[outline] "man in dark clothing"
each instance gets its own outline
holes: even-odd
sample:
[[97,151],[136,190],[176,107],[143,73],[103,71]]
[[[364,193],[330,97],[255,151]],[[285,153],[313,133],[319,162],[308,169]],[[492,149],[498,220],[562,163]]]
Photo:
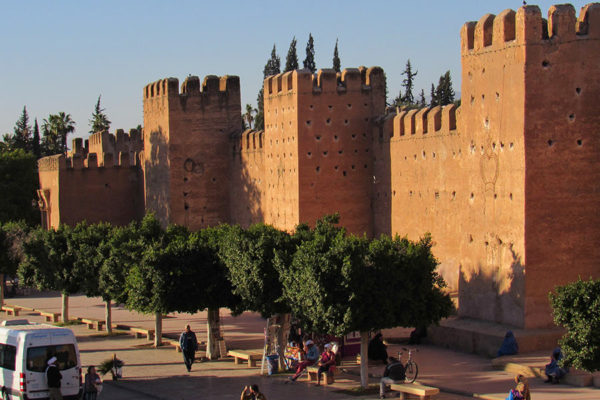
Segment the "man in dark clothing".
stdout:
[[47,362],[48,366],[46,370],[46,375],[49,392],[49,400],[63,400],[60,387],[61,387],[61,382],[62,376],[56,364],[57,362],[57,357],[52,357]]
[[381,360],[385,364],[387,364],[388,357],[387,350],[386,351],[387,346],[383,343],[382,334],[378,333],[368,344],[368,359],[376,361]]
[[185,331],[181,334],[179,342],[183,355],[185,365],[189,373],[191,371],[191,367],[195,359],[195,354],[198,345],[196,335],[191,329],[190,325],[188,324]]
[[385,397],[386,386],[391,384],[404,382],[405,378],[405,368],[401,362],[393,357],[389,357],[390,363],[386,367],[382,378],[380,382],[380,399],[386,398]]

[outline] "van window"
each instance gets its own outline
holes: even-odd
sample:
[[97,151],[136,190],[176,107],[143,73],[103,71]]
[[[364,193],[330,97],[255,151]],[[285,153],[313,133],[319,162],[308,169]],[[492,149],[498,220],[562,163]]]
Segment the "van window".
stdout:
[[47,361],[52,357],[57,357],[59,370],[65,370],[77,366],[77,359],[74,344],[64,344],[62,345],[57,345],[34,347],[27,348],[27,370],[35,372],[45,372],[47,365]]
[[5,344],[0,344],[0,367],[10,370],[15,370],[16,360],[16,348],[17,347]]

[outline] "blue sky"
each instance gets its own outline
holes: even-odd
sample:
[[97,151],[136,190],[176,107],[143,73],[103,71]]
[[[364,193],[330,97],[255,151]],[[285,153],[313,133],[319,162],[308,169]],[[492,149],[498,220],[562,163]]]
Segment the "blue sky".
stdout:
[[[177,77],[182,81],[187,75],[239,75],[242,87],[242,104],[256,104],[256,95],[262,83],[262,70],[275,43],[283,65],[291,39],[296,36],[300,65],[304,57],[309,31],[315,39],[317,68],[331,68],[333,49],[337,37],[342,67],[381,66],[386,71],[390,98],[398,93],[403,78],[401,74],[408,58],[417,71],[416,84],[417,93],[422,87],[428,95],[431,83],[437,81],[446,70],[450,70],[456,90],[460,92],[460,28],[464,22],[478,19],[486,13],[497,14],[507,8],[518,9],[523,1],[438,0],[434,1],[307,1],[299,2],[273,1],[110,1],[29,1],[4,1],[0,6],[2,21],[0,25],[0,135],[11,131],[25,104],[32,120],[37,116],[39,123],[51,113],[63,111],[71,114],[77,125],[75,136],[88,137],[88,122],[98,96],[102,94],[102,105],[112,123],[111,131],[118,128],[128,129],[143,123],[142,88],[148,83],[166,77]],[[528,2],[540,6],[543,16],[554,1]],[[588,2],[572,2],[577,11]]]

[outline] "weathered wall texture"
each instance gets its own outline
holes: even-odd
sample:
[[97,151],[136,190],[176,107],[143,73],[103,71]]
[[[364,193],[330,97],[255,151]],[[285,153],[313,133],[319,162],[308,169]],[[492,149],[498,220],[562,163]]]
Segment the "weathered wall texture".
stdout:
[[146,209],[154,211],[164,224],[174,223],[197,229],[229,221],[230,143],[230,136],[239,132],[241,125],[241,115],[239,77],[206,76],[201,86],[198,76],[190,76],[183,82],[180,93],[177,79],[169,78],[146,86],[144,100],[144,123],[145,137],[144,166],[146,182]]
[[180,87],[177,78],[167,78],[144,87],[143,181],[137,167],[112,166],[112,153],[134,160],[140,144],[139,136],[94,134],[84,148],[79,140],[70,159],[59,156],[40,159],[41,203],[49,223],[106,220],[123,224],[151,209],[164,224],[177,223],[196,229],[228,221],[246,226],[261,221],[291,231],[300,221],[312,224],[324,215],[337,212],[350,232],[369,235],[398,234],[415,239],[430,231],[441,274],[458,295],[459,315],[528,328],[539,328],[553,325],[546,295],[557,285],[581,278],[600,277],[600,212],[600,112],[600,3],[584,7],[578,18],[569,4],[550,8],[547,22],[535,5],[483,16],[479,21],[466,23],[461,30],[462,104],[385,114],[385,87],[383,71],[377,67],[318,72],[294,71],[270,77],[264,81],[265,132],[241,131],[239,78],[207,76],[201,85],[197,77],[189,76]]
[[113,160],[112,154],[105,154],[103,163],[99,164],[95,152],[84,158],[78,155],[67,157],[60,155],[42,158],[38,163],[40,174],[40,197],[44,207],[42,215],[46,219],[45,226],[56,228],[62,223],[72,225],[85,220],[90,223],[103,222],[110,222],[117,225],[123,225],[140,218],[143,213],[142,178],[139,166],[130,162],[128,153],[120,153],[118,161]]

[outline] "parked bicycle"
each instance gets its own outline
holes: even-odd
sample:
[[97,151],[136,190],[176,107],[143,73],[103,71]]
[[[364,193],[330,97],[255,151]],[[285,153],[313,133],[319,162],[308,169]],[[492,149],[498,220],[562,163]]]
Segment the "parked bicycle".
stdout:
[[[418,366],[416,362],[412,358],[413,352],[418,352],[418,349],[408,349],[404,347],[402,349],[406,352],[408,352],[408,358],[406,364],[404,365],[405,369],[405,376],[406,374],[405,382],[409,383],[413,383],[417,379],[418,373]],[[398,360],[402,363],[402,356],[403,352],[399,350],[398,355]]]

